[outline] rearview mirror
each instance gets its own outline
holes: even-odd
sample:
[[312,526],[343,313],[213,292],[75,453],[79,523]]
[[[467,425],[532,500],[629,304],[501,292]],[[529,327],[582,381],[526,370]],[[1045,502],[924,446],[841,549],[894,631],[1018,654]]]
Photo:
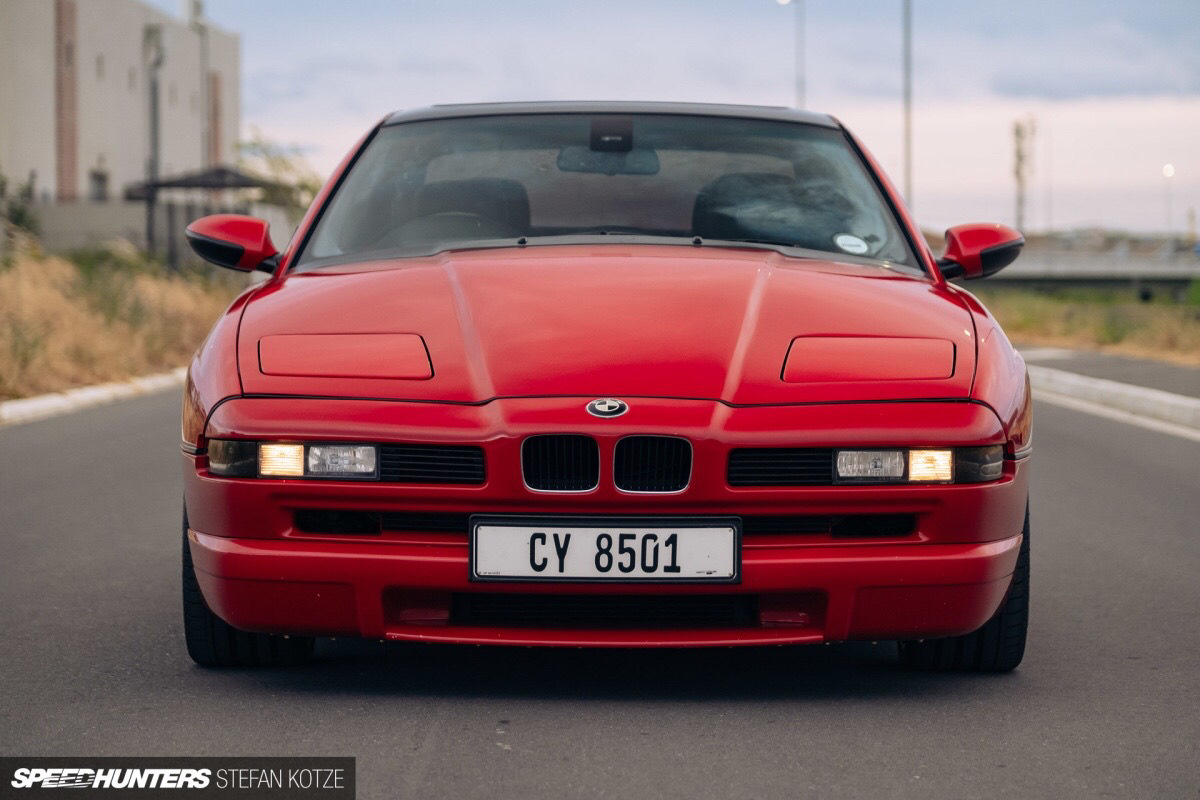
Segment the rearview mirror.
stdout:
[[558,170],[565,172],[599,173],[611,176],[619,174],[626,175],[656,175],[660,169],[660,163],[656,151],[649,149],[634,149],[623,151],[598,151],[585,146],[574,146],[568,145],[560,150],[557,160]]
[[194,221],[186,228],[185,235],[194,252],[205,260],[222,267],[247,272],[258,270],[272,272],[277,263],[278,251],[271,241],[268,223],[261,219],[243,215],[221,214],[207,216]]
[[1004,225],[989,223],[973,223],[951,227],[945,232],[946,246],[944,255],[937,262],[943,276],[947,279],[961,278],[974,279],[990,276],[1012,263],[1018,256],[1025,243],[1023,236],[1017,231]]

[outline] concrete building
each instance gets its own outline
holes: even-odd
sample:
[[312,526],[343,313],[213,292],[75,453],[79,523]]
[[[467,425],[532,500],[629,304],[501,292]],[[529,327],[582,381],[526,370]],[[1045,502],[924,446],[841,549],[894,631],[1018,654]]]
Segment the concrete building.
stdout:
[[135,0],[0,0],[0,170],[13,186],[33,178],[35,198],[41,203],[54,205],[119,201],[128,186],[146,181],[153,148],[153,109],[157,104],[158,176],[167,176],[235,162],[240,123],[239,37],[202,21],[201,3],[192,0],[188,19],[172,17]]

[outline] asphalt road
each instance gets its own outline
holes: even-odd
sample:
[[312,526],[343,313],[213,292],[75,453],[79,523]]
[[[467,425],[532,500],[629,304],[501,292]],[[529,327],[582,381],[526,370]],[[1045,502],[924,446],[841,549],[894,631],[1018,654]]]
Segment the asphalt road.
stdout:
[[1046,405],[1038,407],[1033,508],[1033,622],[1024,666],[1007,676],[923,675],[899,671],[890,645],[663,652],[542,651],[322,641],[315,665],[288,671],[208,671],[194,667],[184,652],[180,622],[177,397],[169,393],[0,431],[0,755],[355,755],[361,796],[475,798],[650,797],[1197,797],[1200,793],[1200,444]]

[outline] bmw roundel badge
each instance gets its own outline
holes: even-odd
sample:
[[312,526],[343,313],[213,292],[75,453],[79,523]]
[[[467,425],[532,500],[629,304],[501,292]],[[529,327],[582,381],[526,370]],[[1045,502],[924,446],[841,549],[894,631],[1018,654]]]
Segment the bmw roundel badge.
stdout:
[[600,398],[587,403],[586,410],[593,416],[604,418],[610,418],[619,416],[627,412],[629,408],[627,404],[622,400],[611,398]]

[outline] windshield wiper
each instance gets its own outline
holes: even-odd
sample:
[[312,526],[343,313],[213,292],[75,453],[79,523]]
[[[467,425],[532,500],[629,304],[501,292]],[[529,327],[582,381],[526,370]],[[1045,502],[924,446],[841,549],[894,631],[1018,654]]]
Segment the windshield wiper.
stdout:
[[519,237],[516,241],[517,245],[523,247],[535,240],[556,239],[565,239],[577,237],[602,236],[630,236],[648,239],[664,239],[678,242],[682,240],[688,242],[694,246],[718,246],[723,243],[757,245],[770,248],[809,249],[798,243],[780,240],[751,238],[735,238],[719,237],[706,239],[696,235],[641,232],[626,230],[602,230],[595,230],[553,234],[531,235]]
[[[706,242],[695,241],[696,244],[715,242],[731,242],[749,244],[756,244],[777,247],[799,248],[803,246],[796,243],[778,240],[747,238],[735,238],[722,237]],[[697,241],[701,237],[695,237]]]

